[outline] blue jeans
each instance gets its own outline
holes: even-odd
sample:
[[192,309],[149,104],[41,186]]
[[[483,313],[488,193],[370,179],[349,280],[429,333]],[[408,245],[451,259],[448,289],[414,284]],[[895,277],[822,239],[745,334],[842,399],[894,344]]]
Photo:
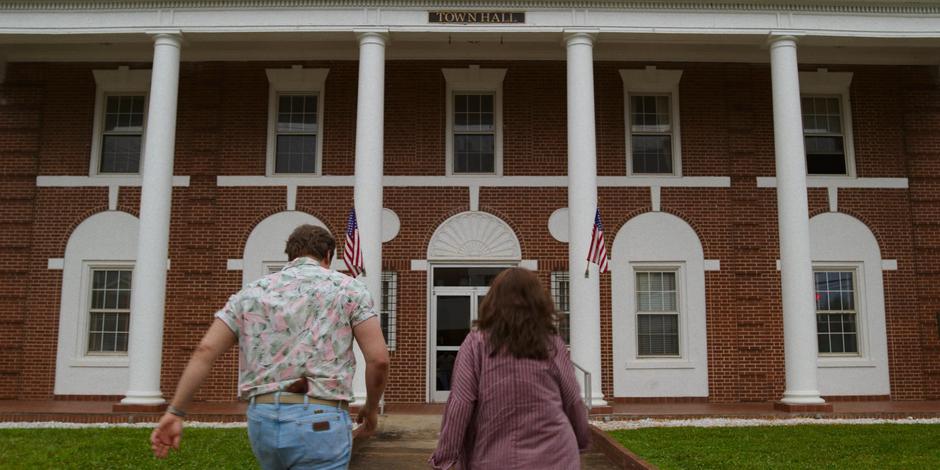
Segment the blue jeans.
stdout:
[[284,469],[313,469],[322,470],[347,469],[350,460],[352,439],[351,433],[352,423],[347,411],[334,407],[316,404],[257,404],[252,402],[247,411],[249,437],[252,449],[260,465],[265,470]]

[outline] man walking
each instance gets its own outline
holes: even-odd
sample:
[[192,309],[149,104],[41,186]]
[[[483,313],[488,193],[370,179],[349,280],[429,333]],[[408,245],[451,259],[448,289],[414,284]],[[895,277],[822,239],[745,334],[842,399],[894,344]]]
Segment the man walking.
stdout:
[[300,468],[337,469],[346,468],[351,456],[351,423],[348,412],[356,363],[353,351],[353,337],[359,345],[366,361],[367,400],[358,413],[359,434],[370,435],[377,426],[377,407],[387,379],[388,353],[371,297],[363,282],[329,269],[335,248],[335,240],[326,229],[303,224],[290,235],[285,250],[290,261],[282,270],[255,281],[230,298],[199,344],[184,371],[170,405],[151,436],[152,449],[156,457],[165,458],[171,448],[179,448],[183,419],[194,395],[207,376],[215,360],[237,342],[240,347],[239,395],[250,401],[248,412],[248,434],[254,454],[263,469]]

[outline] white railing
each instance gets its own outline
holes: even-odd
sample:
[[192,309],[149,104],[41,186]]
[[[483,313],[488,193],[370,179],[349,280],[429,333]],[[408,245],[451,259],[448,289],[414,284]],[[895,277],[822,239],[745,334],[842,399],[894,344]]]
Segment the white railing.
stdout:
[[584,392],[584,403],[589,412],[592,408],[592,401],[591,378],[591,373],[576,363],[572,362],[572,363],[577,370],[581,372],[584,378],[583,390]]

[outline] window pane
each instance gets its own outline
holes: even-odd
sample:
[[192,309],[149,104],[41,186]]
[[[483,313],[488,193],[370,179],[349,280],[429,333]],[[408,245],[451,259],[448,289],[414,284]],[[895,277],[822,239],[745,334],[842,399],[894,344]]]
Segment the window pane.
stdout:
[[569,273],[560,271],[551,273],[551,291],[553,299],[558,315],[558,325],[559,334],[566,344],[570,344],[569,285]]
[[665,355],[674,356],[679,354],[678,343],[678,316],[674,314],[660,314],[654,315],[645,314],[637,316],[638,350],[638,356],[660,356]]
[[638,135],[634,134],[631,138],[633,165],[633,173],[672,173],[671,135]]
[[104,132],[125,132],[142,133],[143,129],[144,109],[144,96],[108,96],[106,99],[105,123]]
[[661,133],[666,133],[671,132],[669,98],[668,96],[643,96],[633,95],[631,98],[631,132]]
[[279,105],[278,110],[277,133],[300,133],[315,134],[317,131],[317,97],[313,95],[281,95],[278,101]]
[[434,268],[434,286],[488,286],[499,273],[506,269],[505,267],[498,267],[486,268],[482,267],[470,268],[464,268],[455,267],[451,268]]
[[832,271],[826,272],[820,271],[814,273],[816,289],[817,321],[817,333],[820,353],[858,353],[857,328],[855,306],[855,295],[854,272],[848,271]]
[[394,350],[396,346],[397,300],[397,273],[393,272],[382,272],[382,304],[381,327],[389,350]]
[[455,159],[454,166],[454,173],[493,173],[495,166],[495,150],[494,146],[495,140],[493,135],[483,134],[456,134],[454,141],[455,148],[454,155]]
[[102,152],[99,172],[103,173],[138,173],[141,153],[141,135],[103,135]]
[[316,135],[277,135],[275,172],[280,173],[316,173]]

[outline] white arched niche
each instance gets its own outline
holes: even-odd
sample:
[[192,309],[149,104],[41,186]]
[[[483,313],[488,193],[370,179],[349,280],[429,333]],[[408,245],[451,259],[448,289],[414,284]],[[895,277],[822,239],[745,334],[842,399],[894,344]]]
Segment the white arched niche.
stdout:
[[[242,261],[243,284],[247,284],[266,275],[287,263],[287,256],[285,252],[286,242],[291,233],[299,226],[306,224],[317,226],[329,230],[327,226],[317,218],[307,213],[298,211],[284,211],[272,215],[259,222],[249,235],[245,245]],[[341,260],[337,260],[334,251],[333,264],[334,269],[344,269]],[[337,238],[337,243],[341,243],[341,239]]]
[[856,218],[842,213],[831,212],[818,215],[810,220],[811,254],[814,270],[851,271],[855,272],[855,290],[858,337],[858,355],[819,355],[817,362],[819,392],[824,396],[865,395],[888,395],[890,391],[887,350],[884,291],[881,254],[877,240],[869,228]]
[[63,271],[54,393],[58,395],[122,395],[127,391],[128,375],[128,358],[126,353],[87,354],[90,317],[92,269],[114,268],[133,269],[137,251],[139,220],[126,212],[108,211],[90,216],[77,226],[68,240],[62,266]]
[[468,211],[450,217],[438,227],[432,236],[428,246],[428,261],[510,261],[517,262],[521,260],[521,246],[512,228],[504,221],[492,214],[478,211]]
[[[685,221],[669,213],[649,212],[631,219],[617,233],[612,248],[612,314],[614,369],[614,396],[619,397],[708,397],[704,260],[702,245],[696,233]],[[637,271],[675,272],[679,315],[678,328],[678,356],[639,356],[637,344]]]

